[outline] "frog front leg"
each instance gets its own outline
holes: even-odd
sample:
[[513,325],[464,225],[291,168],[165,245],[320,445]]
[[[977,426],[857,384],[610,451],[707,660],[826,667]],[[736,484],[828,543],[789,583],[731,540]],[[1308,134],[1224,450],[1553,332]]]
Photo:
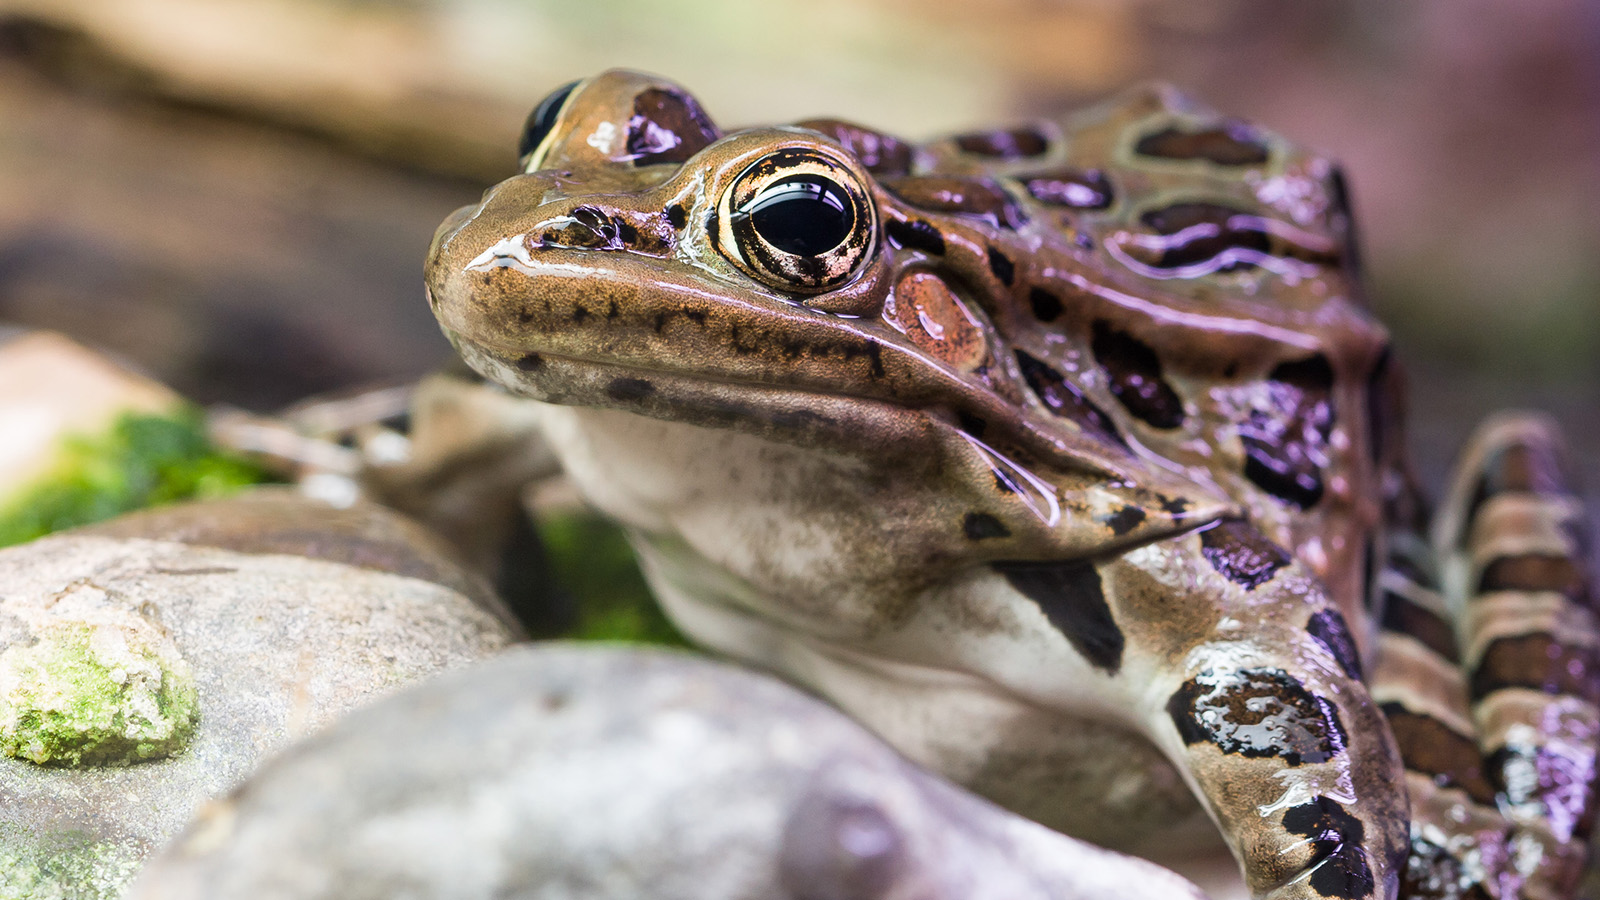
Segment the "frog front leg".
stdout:
[[[1099,654],[1120,696],[1130,699],[1138,723],[1184,774],[1223,831],[1256,898],[1393,898],[1406,852],[1408,816],[1400,759],[1383,717],[1362,684],[1353,640],[1316,579],[1287,553],[1241,520],[1226,520],[1205,529],[1142,547],[1094,566],[1107,624],[1122,642],[1116,654]],[[1074,587],[1044,567],[1002,567],[1014,586],[1055,613]],[[1080,604],[1063,630],[1083,636],[1086,608]]]

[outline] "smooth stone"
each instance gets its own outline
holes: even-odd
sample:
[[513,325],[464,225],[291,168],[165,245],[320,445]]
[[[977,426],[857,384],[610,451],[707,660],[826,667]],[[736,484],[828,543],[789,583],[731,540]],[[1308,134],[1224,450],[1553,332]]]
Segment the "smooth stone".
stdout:
[[550,898],[564,900],[787,898],[791,900],[910,897],[926,900],[1074,900],[1078,898],[1200,898],[1199,889],[1153,864],[1099,849],[1029,822],[914,766],[836,710],[772,678],[686,654],[615,646],[548,644],[523,647],[408,689],[349,716],[273,759],[230,796],[207,806],[181,837],[150,863],[126,900],[194,900],[219,897],[289,900]]
[[[116,898],[148,853],[178,833],[200,804],[233,788],[272,753],[394,687],[495,654],[521,636],[481,582],[452,565],[444,546],[413,523],[371,504],[340,510],[277,489],[229,499],[162,508],[0,551],[0,748],[19,753],[0,759],[0,898]],[[43,723],[22,708],[78,711]],[[184,683],[195,703],[183,710]]]

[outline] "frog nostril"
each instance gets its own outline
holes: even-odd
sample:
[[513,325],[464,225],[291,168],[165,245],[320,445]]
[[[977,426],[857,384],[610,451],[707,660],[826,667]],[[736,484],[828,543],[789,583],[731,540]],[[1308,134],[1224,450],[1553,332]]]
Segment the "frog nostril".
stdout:
[[[623,227],[609,215],[592,207],[577,207],[563,215],[558,215],[546,221],[547,228],[541,234],[541,242],[544,246],[585,249],[619,250],[624,244]],[[638,233],[628,225],[627,230],[636,238]]]

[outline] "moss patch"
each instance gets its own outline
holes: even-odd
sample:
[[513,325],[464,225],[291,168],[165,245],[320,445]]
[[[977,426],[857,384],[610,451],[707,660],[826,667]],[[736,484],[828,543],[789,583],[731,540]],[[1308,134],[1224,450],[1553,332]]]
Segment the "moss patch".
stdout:
[[112,843],[94,841],[81,834],[35,836],[30,830],[11,826],[0,829],[0,900],[116,900],[141,867],[143,854],[134,848]]
[[114,623],[63,622],[46,627],[33,645],[8,648],[0,657],[0,753],[45,765],[120,765],[170,756],[184,749],[192,735],[197,717],[197,695],[191,674],[169,641],[149,626],[127,627]]
[[219,452],[206,438],[203,416],[198,410],[188,409],[172,415],[127,414],[118,419],[107,433],[94,436],[74,436],[65,440],[52,471],[0,506],[0,547],[24,542],[61,530],[108,519],[125,512],[184,499],[223,496],[268,479],[263,471],[242,460]]
[[611,640],[685,647],[691,646],[663,614],[643,579],[624,531],[609,520],[592,513],[577,512],[544,518],[537,527],[556,584],[576,600],[577,626],[566,637],[583,640]]

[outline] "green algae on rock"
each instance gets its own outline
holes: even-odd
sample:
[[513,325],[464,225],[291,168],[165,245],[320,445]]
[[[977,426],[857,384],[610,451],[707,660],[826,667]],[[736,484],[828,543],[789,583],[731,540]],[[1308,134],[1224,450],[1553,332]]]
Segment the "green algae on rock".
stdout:
[[[66,757],[41,765],[22,755],[0,760],[0,900],[114,900],[131,876],[131,866],[178,833],[200,804],[227,793],[268,756],[400,681],[417,679],[496,653],[521,636],[494,611],[465,592],[475,582],[413,524],[369,503],[338,509],[284,490],[143,512],[129,518],[0,550],[0,648],[29,648],[0,661],[0,734],[21,750],[19,706],[50,707],[17,686],[37,684],[52,667],[69,683],[76,664],[85,696],[102,695],[113,708],[134,706],[107,685],[141,674],[145,709],[176,723],[186,718],[177,707],[198,703],[187,746],[172,755],[124,765],[88,764],[111,747],[76,749],[88,758],[73,766]],[[123,630],[130,662],[116,665],[84,632],[85,624]],[[125,756],[136,760],[149,735],[124,734]],[[194,692],[171,690],[192,677]],[[179,677],[165,685],[163,670]]]
[[54,623],[41,631],[32,645],[10,647],[0,655],[0,753],[47,766],[122,765],[171,756],[183,750],[194,730],[198,703],[193,677],[171,641],[152,626],[130,615],[103,620]]
[[75,435],[64,440],[53,468],[18,493],[0,500],[0,546],[22,543],[56,531],[103,520],[131,510],[193,498],[211,498],[229,495],[269,479],[266,473],[246,461],[218,450],[207,438],[203,414],[190,406],[169,414],[127,413],[118,418],[108,432],[96,435]]
[[122,896],[123,889],[141,867],[143,854],[140,848],[124,842],[97,839],[83,832],[41,832],[0,823],[0,900],[115,900]]

